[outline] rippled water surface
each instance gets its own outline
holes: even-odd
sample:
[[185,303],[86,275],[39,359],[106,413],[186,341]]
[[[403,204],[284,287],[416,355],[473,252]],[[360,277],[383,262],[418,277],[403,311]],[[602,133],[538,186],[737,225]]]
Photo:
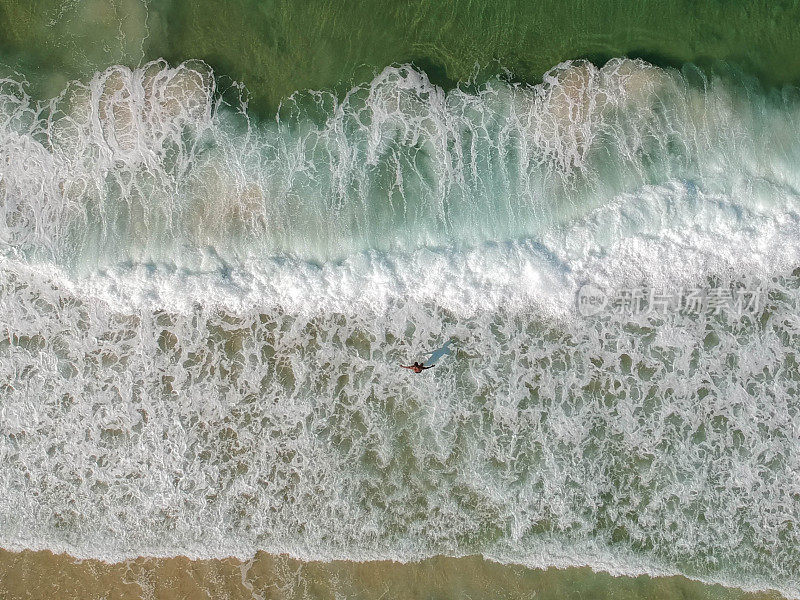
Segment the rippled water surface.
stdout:
[[[263,118],[272,96],[232,81],[224,59],[199,52],[189,62],[145,61],[152,48],[181,45],[180,33],[159,37],[156,23],[165,9],[119,3],[107,14],[95,7],[64,4],[54,22],[69,25],[61,42],[40,49],[63,57],[63,82],[32,66],[40,54],[15,55],[7,33],[8,74],[0,83],[0,546],[11,549],[49,549],[113,561],[139,556],[250,559],[258,550],[313,561],[416,560],[481,555],[498,563],[532,568],[588,566],[617,575],[682,575],[705,582],[800,596],[799,278],[800,95],[795,87],[770,85],[787,74],[761,75],[752,57],[712,67],[625,58],[562,61],[528,84],[505,72],[455,84],[432,61],[384,65],[362,83],[284,97],[274,119]],[[397,367],[441,349],[435,369],[418,376]],[[101,44],[107,23],[118,24],[118,39],[101,52],[85,42],[91,34]],[[83,9],[100,19],[95,33],[75,29]],[[202,18],[178,3],[164,6],[188,21]],[[51,26],[28,19],[27,41]],[[254,3],[255,21],[280,9]],[[223,23],[245,9],[235,3],[219,17]],[[606,302],[587,311],[587,289]],[[23,14],[25,7],[4,2],[6,14]],[[85,69],[73,81],[69,60]]]

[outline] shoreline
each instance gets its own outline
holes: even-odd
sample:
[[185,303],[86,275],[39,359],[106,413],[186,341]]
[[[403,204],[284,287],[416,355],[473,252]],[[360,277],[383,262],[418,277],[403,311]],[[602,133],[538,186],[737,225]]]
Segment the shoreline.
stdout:
[[132,560],[110,563],[95,559],[78,559],[66,554],[55,554],[48,550],[0,550],[0,598],[44,599],[53,597],[108,598],[120,599],[205,597],[220,598],[356,598],[360,599],[399,598],[523,598],[552,599],[590,597],[597,599],[693,598],[713,600],[779,600],[786,598],[775,591],[753,592],[702,583],[680,576],[613,576],[605,572],[594,572],[588,567],[532,569],[517,565],[504,565],[475,555],[459,558],[437,556],[417,562],[370,561],[366,562],[338,561],[325,562],[309,561],[259,552],[247,562],[235,558],[191,560],[184,556],[165,558],[140,557]]

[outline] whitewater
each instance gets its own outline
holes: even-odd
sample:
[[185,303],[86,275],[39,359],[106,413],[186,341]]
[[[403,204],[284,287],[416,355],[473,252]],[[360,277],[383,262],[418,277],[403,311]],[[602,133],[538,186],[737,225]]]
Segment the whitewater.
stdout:
[[[443,91],[412,65],[394,65],[344,95],[304,91],[285,101],[272,121],[249,115],[246,88],[219,78],[202,62],[109,68],[45,101],[32,99],[22,78],[0,79],[0,547],[64,550],[75,556],[119,560],[135,556],[250,557],[258,550],[316,560],[415,559],[473,554],[534,567],[586,565],[616,574],[673,574],[800,598],[800,269],[800,91],[765,89],[742,73],[663,69],[638,61],[614,59],[601,68],[582,61],[558,64],[534,87],[502,77]],[[763,290],[764,302],[745,313],[718,310],[581,313],[576,294],[587,283],[599,290]],[[397,368],[450,341],[456,350],[421,376]]]

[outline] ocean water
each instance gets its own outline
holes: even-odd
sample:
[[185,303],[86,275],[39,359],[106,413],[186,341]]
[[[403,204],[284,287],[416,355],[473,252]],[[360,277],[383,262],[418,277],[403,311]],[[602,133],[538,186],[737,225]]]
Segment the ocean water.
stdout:
[[389,64],[415,63],[436,83],[449,88],[472,77],[477,69],[510,69],[519,80],[537,84],[545,71],[565,60],[588,58],[600,65],[615,56],[639,57],[661,66],[680,66],[689,62],[707,67],[724,60],[774,86],[800,83],[800,32],[796,25],[800,16],[800,6],[793,0],[754,2],[747,0],[640,0],[634,3],[617,0],[470,0],[395,2],[363,0],[359,3],[279,0],[149,0],[0,0],[0,73],[18,71],[30,82],[32,91],[39,97],[57,94],[69,80],[86,79],[116,63],[132,67],[162,57],[174,65],[187,60],[205,59],[221,77],[245,82],[250,93],[250,114],[270,119],[281,102],[298,89],[335,89],[341,93],[370,79]]
[[[800,597],[800,320],[797,315],[800,244],[800,91],[768,88],[736,70],[711,75],[695,67],[660,68],[639,60],[613,59],[600,67],[579,60],[555,65],[536,86],[497,77],[444,90],[412,64],[395,64],[344,94],[302,91],[285,100],[272,121],[249,117],[246,91],[199,62],[113,66],[67,84],[51,99],[35,99],[20,76],[0,81],[0,546],[12,549],[54,549],[79,557],[118,560],[139,556],[250,557],[258,550],[310,560],[412,560],[480,554],[499,563],[539,567],[587,566],[619,575],[682,575],[703,581]],[[677,297],[700,289],[717,298],[744,293],[749,300],[737,310],[659,310],[652,294],[645,310],[627,311],[613,303],[588,311],[580,290],[597,290],[611,299],[634,289]],[[451,341],[434,370],[415,376],[399,367]]]

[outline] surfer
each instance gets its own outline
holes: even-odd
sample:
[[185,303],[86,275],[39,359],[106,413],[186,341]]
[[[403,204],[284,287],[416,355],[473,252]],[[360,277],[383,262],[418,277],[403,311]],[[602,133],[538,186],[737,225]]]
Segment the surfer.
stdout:
[[418,374],[427,369],[433,368],[435,365],[426,366],[422,363],[414,362],[412,366],[399,365],[403,368],[409,369]]

